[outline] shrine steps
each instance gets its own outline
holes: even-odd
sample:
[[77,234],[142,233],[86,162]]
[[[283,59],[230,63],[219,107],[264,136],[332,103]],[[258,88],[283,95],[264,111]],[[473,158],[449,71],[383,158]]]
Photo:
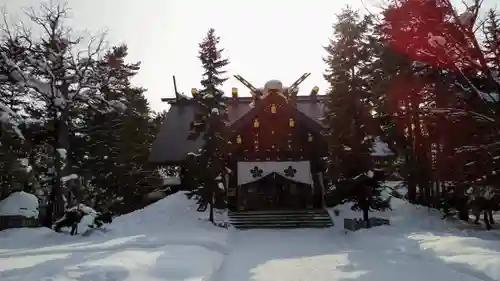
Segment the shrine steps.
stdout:
[[229,212],[229,222],[237,229],[272,229],[295,228],[325,228],[333,226],[333,222],[330,217],[327,211],[323,209],[316,209],[314,210],[283,210],[261,211],[251,211]]

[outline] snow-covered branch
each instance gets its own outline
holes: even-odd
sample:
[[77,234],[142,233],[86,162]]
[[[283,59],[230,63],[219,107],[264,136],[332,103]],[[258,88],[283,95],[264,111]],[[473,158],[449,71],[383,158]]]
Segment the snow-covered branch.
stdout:
[[18,126],[24,122],[23,118],[1,102],[0,103],[0,124],[6,125],[12,129],[18,137],[22,140],[24,140],[24,136],[22,132],[20,130]]
[[456,115],[465,116],[470,115],[479,120],[485,121],[493,123],[495,122],[495,119],[491,117],[485,115],[474,111],[466,110],[458,108],[422,108],[423,112],[437,114],[445,114]]
[[[45,102],[47,107],[51,107],[57,111],[64,111],[77,104],[89,106],[98,111],[107,112],[114,110],[123,110],[125,106],[122,102],[114,101],[109,101],[103,91],[109,88],[114,74],[103,58],[106,45],[105,34],[90,38],[84,50],[79,50],[79,46],[82,42],[83,38],[72,39],[72,30],[63,26],[67,11],[65,6],[56,5],[56,6],[41,5],[40,10],[29,9],[27,13],[29,19],[41,29],[43,33],[40,40],[34,41],[29,31],[25,29],[19,31],[11,30],[10,26],[5,23],[7,37],[12,46],[2,45],[0,51],[0,81],[6,81],[22,85],[28,89],[39,99]],[[24,50],[19,56],[13,56],[10,52],[13,47]]]

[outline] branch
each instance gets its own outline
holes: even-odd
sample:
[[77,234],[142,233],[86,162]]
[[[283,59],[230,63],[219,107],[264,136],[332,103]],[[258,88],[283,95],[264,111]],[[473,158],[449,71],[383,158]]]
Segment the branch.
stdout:
[[2,12],[3,22],[1,26],[0,24],[0,30],[4,33],[7,38],[7,40],[13,40],[14,37],[12,33],[12,30],[7,19],[8,13],[7,14],[7,9],[4,7],[2,7],[1,12]]
[[365,11],[369,14],[371,18],[375,20],[376,23],[380,25],[381,23],[378,17],[375,15],[370,11],[369,10],[364,0],[360,0],[362,4],[365,9]]
[[457,114],[457,113],[464,114],[469,114],[481,120],[483,120],[491,123],[495,123],[495,119],[480,113],[473,111],[468,111],[463,109],[453,108],[434,108],[424,107],[423,109],[422,107],[422,112],[426,113],[429,112],[436,113],[436,114],[440,113],[444,113]]

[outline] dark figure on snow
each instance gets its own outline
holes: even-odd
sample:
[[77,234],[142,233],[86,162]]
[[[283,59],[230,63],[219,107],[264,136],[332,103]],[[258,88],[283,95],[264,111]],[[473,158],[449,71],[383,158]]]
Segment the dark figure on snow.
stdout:
[[98,228],[102,227],[105,224],[110,224],[112,221],[112,213],[108,212],[104,212],[102,213],[97,213],[99,214],[95,217],[94,222],[95,226]]
[[338,195],[341,199],[341,203],[348,202],[353,202],[352,210],[358,210],[362,211],[363,219],[368,227],[370,226],[369,213],[370,210],[383,210],[390,209],[390,198],[384,199],[381,194],[382,190],[381,182],[384,180],[384,172],[380,170],[374,170],[376,171],[371,171],[354,176],[358,172],[356,171],[351,172],[350,176],[354,177],[341,181],[336,184],[337,186]]
[[474,224],[479,224],[481,213],[483,213],[483,219],[487,230],[492,230],[492,225],[496,223],[493,218],[493,211],[498,208],[494,205],[497,205],[493,199],[487,199],[483,197],[479,197],[477,198],[473,198],[469,203],[470,208],[472,213],[475,217]]
[[66,227],[71,227],[71,231],[70,234],[73,235],[78,234],[78,225],[81,221],[85,214],[82,209],[76,208],[70,208],[72,209],[67,209],[62,217],[54,223],[53,227],[54,231],[59,232],[60,232],[61,228]]
[[[70,235],[74,235],[78,234],[78,225],[81,221],[84,216],[87,215],[83,210],[77,207],[66,209],[64,216],[62,218],[55,222],[53,228],[56,232],[60,232],[62,227],[71,227]],[[89,227],[95,228],[99,228],[106,224],[110,224],[112,221],[112,213],[108,212],[102,212],[104,213],[99,213],[95,216],[93,224]]]
[[477,187],[473,189],[473,190],[469,200],[468,205],[472,213],[476,218],[474,222],[475,224],[479,224],[480,215],[483,214],[483,218],[485,226],[487,230],[491,230],[494,223],[493,216],[493,212],[498,209],[498,196],[495,189],[491,187]]

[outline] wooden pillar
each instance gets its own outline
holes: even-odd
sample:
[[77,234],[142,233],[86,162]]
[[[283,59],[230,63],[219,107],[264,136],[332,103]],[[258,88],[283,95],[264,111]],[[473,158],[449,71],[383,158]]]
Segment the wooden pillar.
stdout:
[[325,193],[326,193],[325,190],[323,178],[323,174],[324,173],[320,172],[316,175],[318,175],[318,178],[321,189],[321,204],[322,208],[326,208]]
[[309,195],[309,206],[313,208],[313,209],[316,208],[315,199],[316,189],[314,177],[314,165],[312,161],[310,161],[310,170],[312,182],[311,183],[311,189],[308,195]]
[[237,211],[241,211],[241,191],[240,186],[238,183],[236,186],[236,209]]
[[228,195],[229,183],[229,173],[226,169],[226,172],[224,174],[224,185],[225,199],[225,207],[226,211],[228,209],[229,201]]

